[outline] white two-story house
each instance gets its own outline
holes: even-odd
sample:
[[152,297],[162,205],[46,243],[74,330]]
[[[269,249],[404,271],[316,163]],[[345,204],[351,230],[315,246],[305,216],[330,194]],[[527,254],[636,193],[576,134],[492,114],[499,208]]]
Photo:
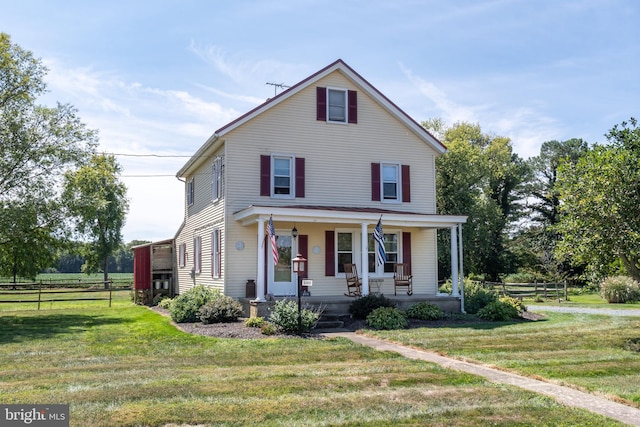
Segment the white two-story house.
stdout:
[[[454,297],[459,296],[458,281],[462,267],[458,233],[467,217],[438,215],[436,211],[435,158],[446,152],[446,147],[344,62],[339,59],[216,131],[176,174],[185,184],[185,218],[175,237],[176,267],[176,292],[181,293],[197,284],[211,286],[232,297],[241,298],[250,297],[259,302],[270,296],[296,296],[299,286],[290,261],[299,253],[308,260],[306,276],[313,284],[305,290],[314,298],[346,297],[345,263],[356,264],[362,283],[363,295],[373,291],[393,295],[393,274],[395,262],[410,263],[413,277],[413,300],[437,299],[438,286],[436,229],[447,228],[452,234],[452,270],[454,274]],[[386,264],[375,262],[376,241],[371,235],[380,218],[383,227]],[[273,221],[278,259],[277,265],[266,227]],[[255,281],[256,295],[246,295],[248,280]]]

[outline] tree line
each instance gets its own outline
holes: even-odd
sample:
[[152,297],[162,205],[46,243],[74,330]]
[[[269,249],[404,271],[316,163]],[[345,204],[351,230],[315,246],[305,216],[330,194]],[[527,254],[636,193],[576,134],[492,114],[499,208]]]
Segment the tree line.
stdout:
[[109,257],[122,243],[121,231],[128,209],[125,186],[117,178],[121,169],[114,156],[98,153],[98,132],[87,128],[71,105],[59,103],[54,107],[38,104],[38,98],[47,91],[44,79],[48,70],[33,54],[12,42],[9,35],[0,32],[0,276],[34,278],[42,270],[52,265],[58,253],[73,247],[73,239],[88,242],[82,254],[87,272],[103,271],[105,282],[108,275]]
[[[525,161],[513,152],[512,142],[505,137],[484,133],[479,124],[461,122],[450,126],[439,119],[423,121],[423,126],[440,138],[450,151],[436,160],[437,186],[437,207],[440,214],[468,215],[468,221],[463,226],[464,261],[465,273],[477,279],[497,281],[514,274],[521,281],[544,280],[550,281],[569,280],[585,284],[598,284],[605,276],[621,274],[640,280],[640,129],[635,118],[614,125],[605,135],[606,142],[591,144],[581,139],[543,141],[538,155]],[[439,270],[441,278],[450,277],[448,233],[439,233]]]

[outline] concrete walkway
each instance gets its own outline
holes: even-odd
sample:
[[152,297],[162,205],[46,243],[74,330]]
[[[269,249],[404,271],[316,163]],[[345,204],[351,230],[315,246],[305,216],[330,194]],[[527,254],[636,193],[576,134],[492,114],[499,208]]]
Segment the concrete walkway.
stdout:
[[442,356],[434,352],[416,349],[374,338],[368,337],[351,332],[333,332],[323,334],[332,337],[344,337],[357,343],[371,347],[380,351],[390,351],[398,353],[405,357],[435,363],[447,368],[486,377],[491,382],[508,384],[552,397],[564,405],[585,409],[595,413],[600,414],[633,426],[640,426],[640,409],[638,409],[587,393],[570,388],[530,378],[488,367],[483,365],[470,363]]

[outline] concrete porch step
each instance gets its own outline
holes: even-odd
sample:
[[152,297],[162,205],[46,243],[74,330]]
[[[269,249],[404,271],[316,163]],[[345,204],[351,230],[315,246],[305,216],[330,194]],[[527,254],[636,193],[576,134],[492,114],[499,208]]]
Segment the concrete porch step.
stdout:
[[315,329],[335,329],[344,327],[344,322],[339,319],[343,316],[333,313],[323,313],[320,318],[316,325]]

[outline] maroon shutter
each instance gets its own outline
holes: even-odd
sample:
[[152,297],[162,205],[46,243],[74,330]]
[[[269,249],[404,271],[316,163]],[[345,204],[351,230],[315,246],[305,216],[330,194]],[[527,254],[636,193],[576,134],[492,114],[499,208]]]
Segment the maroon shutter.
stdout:
[[316,104],[317,110],[317,120],[322,121],[326,121],[326,112],[327,108],[326,101],[326,87],[316,87],[317,106]]
[[371,163],[371,201],[381,201],[380,188],[380,163]]
[[[308,235],[299,235],[298,238],[298,251],[305,259],[309,260],[308,251]],[[308,272],[309,270],[309,262],[307,262],[306,268],[304,273],[301,278],[308,278],[309,276]]]
[[348,123],[357,124],[357,91],[348,90]]
[[335,234],[333,230],[326,230],[325,233],[325,276],[335,276]]
[[260,164],[260,196],[270,196],[271,194],[270,183],[271,185],[271,178],[270,174],[271,170],[271,157],[267,155],[261,155]]
[[304,198],[305,196],[305,158],[295,158],[295,197]]
[[402,171],[402,202],[411,202],[410,179],[410,169],[409,165],[402,165],[401,169]]
[[402,262],[411,264],[411,233],[409,232],[403,232],[402,235],[402,245],[403,257]]

